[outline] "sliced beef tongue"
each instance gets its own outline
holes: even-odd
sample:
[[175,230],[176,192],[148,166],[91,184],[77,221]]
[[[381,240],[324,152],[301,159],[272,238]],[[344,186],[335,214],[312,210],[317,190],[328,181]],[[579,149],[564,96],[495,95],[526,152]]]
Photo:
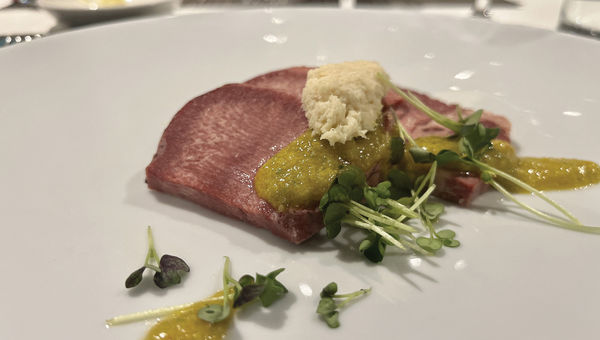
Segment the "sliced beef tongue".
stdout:
[[[408,133],[414,138],[433,135],[438,136],[452,136],[452,131],[438,124],[395,92],[389,91],[383,100],[384,106],[393,109]],[[435,195],[446,200],[467,206],[478,196],[490,188],[473,174],[468,174],[442,170],[436,181],[437,188]],[[300,99],[308,71],[312,68],[306,67],[294,67],[271,72],[254,78],[245,83],[249,85],[277,90],[293,95]],[[443,115],[455,120],[458,118],[457,105],[445,103],[418,92],[405,89],[416,95],[424,104]],[[484,111],[480,121],[487,127],[497,127],[501,130],[497,138],[510,141],[511,124],[505,117]],[[468,109],[463,109],[463,117],[469,116],[475,111]]]
[[[322,227],[322,216],[316,209],[284,212],[278,212],[255,194],[253,183],[256,172],[263,163],[309,128],[300,101],[309,67],[294,67],[261,75],[242,84],[226,85],[196,98],[187,103],[174,117],[164,132],[153,160],[146,170],[146,180],[150,188],[182,197],[225,215],[233,217],[270,231],[277,235],[294,243],[303,242],[318,232]],[[436,193],[439,197],[466,205],[487,188],[479,178],[441,170],[437,181],[438,189]],[[394,93],[389,93],[383,102],[387,106],[393,108],[410,133],[415,137],[426,135],[449,135],[449,131],[442,128]],[[508,139],[510,123],[502,117],[485,113],[482,119],[486,125],[501,127],[503,138]],[[453,115],[456,107],[435,100],[421,94],[416,94],[428,105],[442,114]]]
[[[464,206],[469,206],[476,197],[489,190],[489,186],[482,181],[476,174],[459,172],[439,169],[436,175],[436,188],[434,195],[445,200]],[[384,99],[384,105],[393,109],[401,122],[410,135],[414,138],[426,136],[451,136],[453,132],[437,123],[421,112],[395,92],[389,92]],[[500,131],[497,138],[510,141],[510,135],[511,123],[504,117],[484,111],[479,122],[488,128],[497,127]],[[417,92],[411,91],[426,105],[437,112],[454,120],[458,119],[457,105],[447,104]],[[463,110],[463,117],[467,117],[475,111],[472,110]]]
[[475,198],[489,190],[489,185],[485,183],[477,176],[467,173],[458,173],[456,172],[438,168],[435,180],[436,188],[433,194],[437,197],[452,202],[454,202],[462,206],[469,206]]
[[295,243],[300,243],[318,232],[322,226],[322,218],[319,212],[313,210],[278,213],[266,202],[258,197],[253,186],[254,175],[260,166],[283,147],[287,145],[307,129],[307,121],[298,98],[281,92],[240,84],[231,84],[219,88],[190,101],[174,117],[164,132],[153,160],[146,170],[147,182],[150,188],[185,198],[218,212],[269,230],[281,237]]
[[[450,130],[441,126],[406,101],[400,95],[390,90],[383,100],[385,106],[393,108],[396,112],[401,122],[413,138],[433,135],[444,136],[448,136],[452,134]],[[301,99],[302,90],[306,82],[307,74],[311,67],[292,67],[285,69],[279,70],[260,75],[245,82],[245,84],[263,88],[267,88],[287,93],[295,96]],[[509,141],[511,124],[505,117],[493,114],[489,112],[484,112],[481,118],[481,122],[487,127],[500,127],[500,133],[498,138]],[[457,111],[457,105],[445,103],[414,91],[410,91],[414,94],[429,107],[438,112],[455,120],[458,118]],[[473,110],[465,109],[462,116],[467,116],[474,112]]]
[[267,88],[283,92],[295,96],[300,99],[301,99],[303,89],[306,82],[308,71],[312,68],[306,67],[292,67],[290,68],[284,69],[264,74],[251,79],[245,82],[245,84],[263,88]]
[[[385,106],[394,109],[400,121],[413,138],[435,135],[436,136],[448,136],[452,135],[452,131],[438,124],[402,98],[401,96],[391,90],[384,98],[383,102]],[[500,131],[498,138],[504,140],[509,141],[511,124],[505,117],[484,111],[481,117],[480,122],[485,126],[489,128],[498,127]],[[458,120],[457,105],[453,104],[448,104],[411,90],[404,90],[412,92],[415,95],[426,105],[437,112],[454,120]],[[462,117],[467,117],[475,111],[468,109],[463,109]]]

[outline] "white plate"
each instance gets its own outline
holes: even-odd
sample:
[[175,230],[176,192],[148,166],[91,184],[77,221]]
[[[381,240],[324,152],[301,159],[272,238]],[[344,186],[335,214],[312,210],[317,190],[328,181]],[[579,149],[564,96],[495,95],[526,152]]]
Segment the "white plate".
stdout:
[[37,3],[39,7],[47,10],[58,16],[62,21],[71,25],[87,24],[97,22],[141,15],[154,15],[168,13],[172,11],[179,6],[182,0],[39,0]]
[[0,9],[3,8],[7,7],[11,5],[12,5],[13,1],[11,0],[0,0]]
[[[116,315],[194,301],[218,290],[224,255],[231,256],[234,276],[286,267],[281,277],[291,291],[288,297],[265,312],[257,308],[237,316],[229,339],[359,339],[582,339],[595,337],[600,306],[599,236],[566,231],[529,220],[502,207],[496,194],[485,194],[471,210],[450,207],[443,224],[455,230],[463,246],[429,259],[390,253],[381,265],[371,265],[349,249],[320,237],[297,247],[266,232],[169,196],[148,191],[144,183],[144,169],[152,157],[161,134],[175,112],[192,97],[228,82],[238,82],[271,70],[291,66],[359,59],[378,60],[389,71],[394,81],[467,106],[482,107],[509,117],[514,124],[513,137],[523,155],[567,156],[599,161],[600,94],[598,90],[600,43],[546,31],[480,21],[382,11],[342,11],[318,9],[220,13],[127,23],[53,36],[22,46],[0,49],[0,94],[1,221],[0,264],[2,275],[0,333],[5,339],[140,339],[149,325],[142,323],[106,329],[103,320]],[[142,264],[146,249],[145,226],[153,225],[158,251],[178,255],[187,260],[193,270],[181,286],[162,291],[148,285],[127,292],[122,284],[127,275]],[[335,279],[343,292],[372,286],[371,295],[342,311],[340,329],[330,330],[315,315],[320,287]],[[551,194],[588,224],[599,224],[600,186],[583,190]]]

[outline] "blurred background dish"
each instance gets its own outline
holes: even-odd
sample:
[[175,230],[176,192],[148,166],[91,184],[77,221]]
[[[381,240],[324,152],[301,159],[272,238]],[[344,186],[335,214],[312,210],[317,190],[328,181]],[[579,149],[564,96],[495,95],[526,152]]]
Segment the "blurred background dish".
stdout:
[[37,5],[41,8],[47,10],[57,16],[60,21],[70,26],[74,26],[134,16],[147,15],[157,15],[169,13],[178,8],[181,2],[180,0],[38,0]]
[[560,19],[560,29],[568,30],[597,37],[600,37],[600,0],[565,0],[563,3]]
[[11,5],[12,5],[12,0],[0,0],[0,9],[7,7]]
[[[34,39],[47,35],[58,23],[56,18],[46,11],[33,8],[12,7],[4,8],[0,13],[0,47],[17,43],[30,41]],[[5,5],[4,0],[0,0],[0,8]]]

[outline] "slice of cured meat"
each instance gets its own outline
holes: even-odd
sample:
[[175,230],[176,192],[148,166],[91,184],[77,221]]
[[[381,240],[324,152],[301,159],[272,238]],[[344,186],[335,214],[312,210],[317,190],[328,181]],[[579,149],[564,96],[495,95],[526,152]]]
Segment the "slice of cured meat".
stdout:
[[[395,110],[398,117],[405,129],[410,133],[413,138],[417,138],[425,136],[448,136],[452,135],[452,131],[440,125],[406,101],[396,93],[391,91],[383,98],[384,105]],[[497,138],[504,140],[509,141],[511,125],[509,121],[505,117],[484,111],[481,117],[480,122],[485,126],[489,128],[498,127],[500,132]],[[411,92],[417,96],[425,105],[441,114],[454,120],[458,120],[457,105],[453,104],[448,104],[411,90],[404,90]],[[467,117],[475,111],[468,109],[463,109],[463,116]]]
[[146,170],[146,180],[150,188],[185,198],[220,213],[269,230],[281,237],[295,243],[300,243],[318,232],[322,226],[322,216],[315,210],[306,210],[281,213],[274,210],[270,204],[259,198],[254,190],[253,181],[256,171],[263,163],[307,129],[307,121],[298,98],[281,92],[240,84],[231,84],[219,88],[190,101],[177,113],[164,132],[153,160]]
[[[150,188],[172,194],[194,202],[225,215],[230,216],[268,230],[281,237],[295,243],[303,242],[322,229],[322,215],[316,209],[278,212],[256,194],[253,184],[255,173],[263,163],[309,128],[301,104],[301,95],[309,67],[294,67],[265,74],[254,78],[242,84],[229,84],[200,96],[187,103],[174,117],[162,135],[156,154],[146,170],[146,180]],[[488,187],[477,177],[441,170],[436,182],[439,189],[436,193],[439,197],[466,205]],[[384,99],[385,106],[394,110],[409,132],[415,137],[426,135],[449,135],[450,131],[441,127],[394,93],[388,93]],[[508,140],[510,125],[505,118],[485,112],[481,118],[485,125],[501,127],[501,137]],[[421,94],[415,93],[426,104],[444,115],[455,115],[456,108]]]
[[[406,101],[399,95],[390,90],[382,100],[385,107],[394,110],[400,121],[410,135],[415,138],[426,136],[452,136],[452,131],[438,124],[411,104]],[[434,194],[438,197],[467,207],[475,198],[490,188],[479,177],[472,174],[441,170],[441,174],[436,179],[437,190]],[[308,72],[312,68],[306,67],[294,67],[275,71],[251,79],[245,84],[281,91],[296,96],[301,100],[301,96]],[[487,127],[498,127],[500,132],[497,138],[510,141],[511,124],[505,117],[484,111],[481,117],[480,122]],[[413,93],[426,105],[436,111],[454,120],[458,119],[457,105],[445,103],[415,91],[404,89]],[[463,109],[464,118],[475,111],[468,109]]]
[[245,84],[263,88],[266,88],[283,92],[294,96],[301,100],[302,93],[307,77],[307,73],[312,68],[299,66],[301,67],[293,67],[267,73],[251,79],[245,82]]
[[[402,124],[411,135],[414,138],[433,135],[440,136],[448,136],[452,134],[450,130],[440,125],[406,101],[400,95],[390,90],[383,100],[384,105],[395,110]],[[308,71],[312,68],[306,67],[292,67],[285,69],[279,70],[260,75],[245,82],[245,84],[284,92],[296,96],[301,99],[302,91],[305,84]],[[429,107],[438,112],[454,120],[458,118],[457,111],[457,105],[445,103],[418,92],[406,89],[404,91],[410,91]],[[509,141],[511,124],[505,117],[487,112],[483,112],[480,122],[487,127],[497,127],[501,129],[498,138]],[[462,115],[467,116],[474,112],[473,110],[465,109]]]

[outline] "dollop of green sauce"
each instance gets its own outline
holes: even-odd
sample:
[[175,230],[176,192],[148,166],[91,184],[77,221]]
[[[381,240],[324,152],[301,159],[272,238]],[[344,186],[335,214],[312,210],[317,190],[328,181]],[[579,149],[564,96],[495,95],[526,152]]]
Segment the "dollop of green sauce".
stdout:
[[375,168],[383,172],[389,167],[390,149],[390,136],[383,127],[379,128],[366,134],[366,138],[357,138],[342,144],[338,143],[331,147],[327,141],[320,141],[318,136],[312,136],[311,130],[307,131],[281,150],[267,161],[257,172],[254,181],[254,186],[258,196],[264,199],[279,211],[298,209],[314,208],[335,179],[340,168],[346,164],[353,164],[368,173]]

